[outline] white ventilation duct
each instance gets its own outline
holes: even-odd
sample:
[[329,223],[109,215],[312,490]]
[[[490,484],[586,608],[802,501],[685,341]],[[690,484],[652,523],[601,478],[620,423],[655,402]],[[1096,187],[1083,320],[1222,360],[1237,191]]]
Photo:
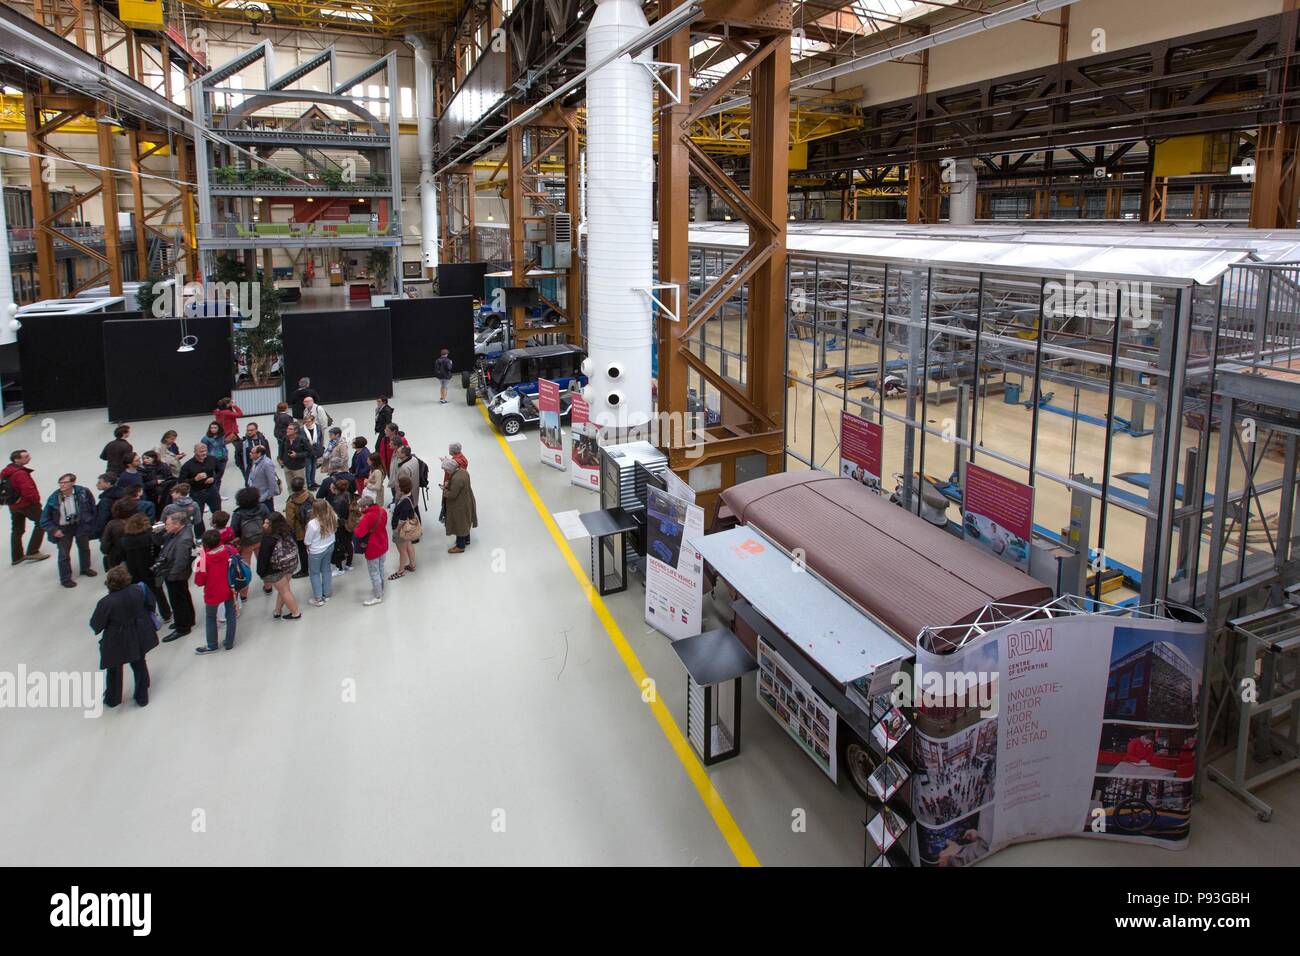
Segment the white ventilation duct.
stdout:
[[434,143],[433,114],[434,110],[432,56],[430,49],[421,37],[410,34],[405,40],[414,50],[417,127],[417,144],[420,161],[419,187],[421,211],[421,238],[423,266],[427,269],[436,268],[439,262],[438,242],[439,234],[435,180],[433,169]]
[[[595,71],[586,79],[586,177],[588,338],[589,360],[584,366],[590,381],[583,394],[590,403],[592,419],[599,427],[626,430],[644,426],[651,418],[651,354],[654,335],[649,290],[652,284],[652,191],[654,172],[652,145],[652,80],[647,68],[637,61],[649,61],[648,51],[633,59],[625,54]],[[586,34],[586,60],[590,68],[648,28],[647,21],[637,0],[599,0]]]
[[957,159],[955,163],[949,197],[949,222],[953,225],[974,225],[976,215],[977,176],[974,161],[967,159]]
[[8,240],[7,220],[3,200],[4,180],[2,167],[0,167],[0,346],[16,342],[20,323],[16,317],[17,308],[14,297]]

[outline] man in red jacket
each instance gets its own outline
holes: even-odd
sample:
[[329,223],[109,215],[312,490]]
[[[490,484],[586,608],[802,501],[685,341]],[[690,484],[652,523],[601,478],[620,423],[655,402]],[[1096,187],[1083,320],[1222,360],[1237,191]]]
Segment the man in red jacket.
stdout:
[[[25,450],[18,450],[11,453],[10,462],[0,473],[0,480],[8,479],[14,496],[10,504],[12,525],[11,542],[11,560],[14,565],[27,561],[37,561],[47,559],[50,555],[41,551],[45,533],[39,523],[42,502],[29,465],[31,454]],[[23,537],[28,519],[32,522],[33,529],[24,553]]]
[[353,542],[365,542],[364,554],[372,586],[372,597],[362,603],[366,606],[375,606],[383,601],[385,581],[384,572],[385,556],[389,549],[388,516],[384,509],[375,503],[373,498],[367,495],[361,498],[359,504],[362,514],[353,532]]

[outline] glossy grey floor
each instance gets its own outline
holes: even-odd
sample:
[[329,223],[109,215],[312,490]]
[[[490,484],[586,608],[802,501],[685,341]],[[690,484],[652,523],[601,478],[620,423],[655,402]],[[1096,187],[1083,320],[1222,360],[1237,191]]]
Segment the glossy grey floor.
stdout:
[[[384,605],[362,607],[368,584],[362,567],[336,581],[332,603],[291,624],[270,619],[270,602],[257,590],[240,620],[237,648],[206,658],[194,656],[195,638],[163,646],[150,655],[152,703],[143,711],[128,703],[93,720],[72,709],[0,709],[0,766],[6,796],[0,820],[0,862],[11,864],[591,864],[730,865],[736,861],[486,423],[455,388],[450,405],[440,406],[430,382],[405,382],[397,387],[396,417],[418,452],[433,461],[452,440],[466,446],[482,524],[468,553],[451,557],[437,532],[420,543],[418,573],[391,584]],[[743,755],[708,772],[758,859],[766,864],[854,865],[862,860],[862,805],[845,782],[834,787],[754,705],[752,683],[746,687]],[[1250,864],[1300,862],[1300,776],[1266,791],[1278,811],[1266,825],[1215,786],[1195,810],[1190,848],[1181,853],[1071,839],[1016,846],[985,865]],[[85,622],[103,590],[101,578],[64,591],[51,561],[11,568],[1,561],[0,671],[94,670],[97,646]],[[0,450],[29,447],[43,493],[67,469],[91,485],[111,426],[99,410],[32,417],[0,435]],[[665,639],[642,624],[642,589],[608,598],[610,610],[680,725],[684,722],[685,675]],[[596,498],[539,463],[535,432],[510,446],[551,512],[595,508]],[[208,420],[196,417],[169,422],[134,422],[136,446],[151,445],[167,426],[193,441]],[[372,404],[330,402],[329,411],[369,432]],[[797,810],[805,811],[806,831],[791,827]],[[232,469],[224,488],[232,496],[240,478]],[[585,563],[587,542],[569,542]]]

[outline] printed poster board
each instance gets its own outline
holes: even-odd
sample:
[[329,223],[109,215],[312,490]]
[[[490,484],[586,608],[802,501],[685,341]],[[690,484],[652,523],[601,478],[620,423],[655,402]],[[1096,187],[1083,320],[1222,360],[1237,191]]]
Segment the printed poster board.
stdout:
[[571,483],[598,492],[600,485],[600,463],[598,429],[590,420],[589,404],[579,394],[573,393],[570,416],[570,471]]
[[757,641],[759,671],[756,683],[758,702],[783,728],[800,747],[833,781],[837,780],[836,712],[785,660],[777,651],[760,636]]
[[704,534],[703,509],[651,486],[648,490],[646,514],[647,526],[645,621],[673,640],[698,634],[701,630],[703,594],[703,559],[692,542]]
[[840,476],[849,478],[879,492],[882,463],[883,430],[878,423],[869,421],[843,410],[841,414],[840,467]]
[[560,404],[559,387],[556,382],[540,378],[538,395],[539,427],[541,461],[546,465],[565,471],[563,434],[560,423]]
[[1034,494],[1032,487],[971,463],[967,465],[963,501],[964,540],[974,542],[1025,573],[1029,573]]
[[1016,842],[1060,836],[1091,836],[1182,849],[1187,843],[1199,741],[1197,731],[1206,636],[1204,625],[1101,614],[1012,623],[982,636],[950,654],[938,655],[918,646],[913,691],[916,702],[914,814],[917,818],[919,863],[930,866],[963,866]]

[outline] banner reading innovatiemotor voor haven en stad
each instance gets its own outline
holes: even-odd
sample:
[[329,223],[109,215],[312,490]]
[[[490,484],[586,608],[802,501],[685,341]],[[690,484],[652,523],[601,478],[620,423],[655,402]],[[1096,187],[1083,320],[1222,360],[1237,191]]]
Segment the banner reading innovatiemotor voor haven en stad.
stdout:
[[[1090,835],[1182,848],[1186,844],[1198,747],[1197,728],[1205,637],[1204,625],[1099,614],[1006,625],[947,655],[936,655],[918,646],[913,684],[918,704],[915,745],[917,771],[913,794],[920,862],[924,865],[967,865],[1014,842],[1066,835]],[[946,688],[941,695],[927,697],[926,686]]]

